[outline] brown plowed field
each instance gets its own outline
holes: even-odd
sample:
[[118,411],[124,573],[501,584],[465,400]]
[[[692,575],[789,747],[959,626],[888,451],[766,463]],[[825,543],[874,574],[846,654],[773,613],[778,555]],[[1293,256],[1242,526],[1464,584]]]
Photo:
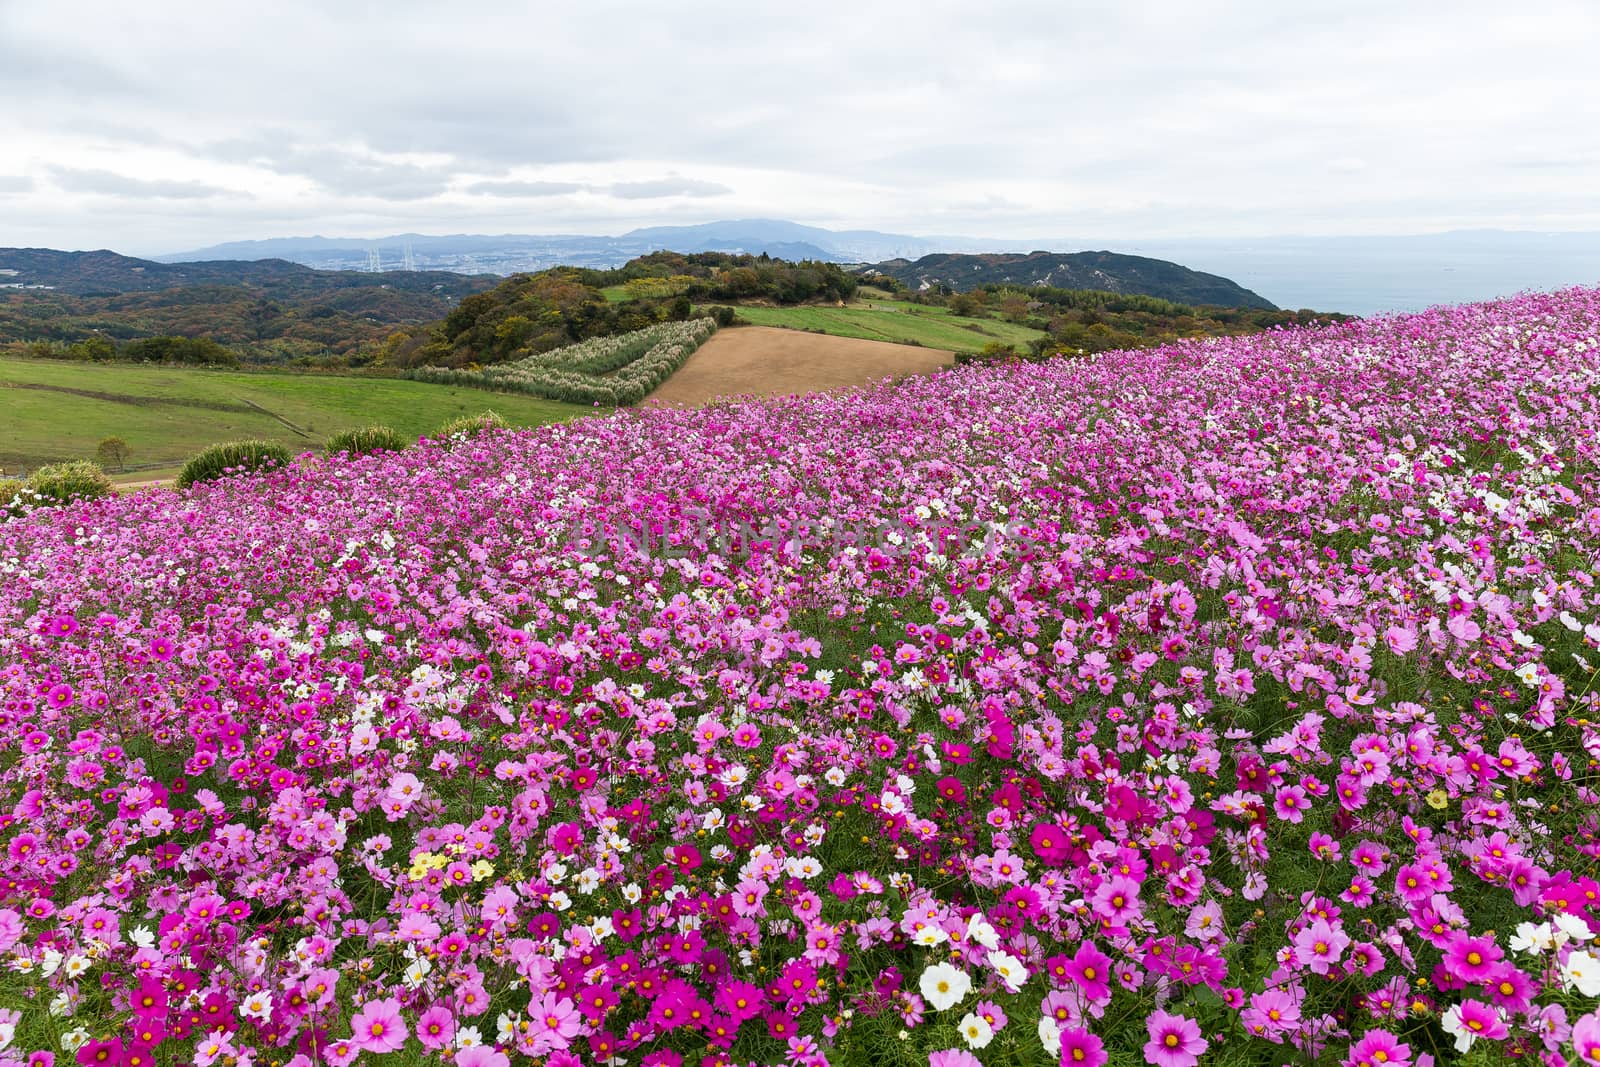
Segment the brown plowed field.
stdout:
[[861,385],[889,377],[897,378],[928,373],[953,364],[953,353],[936,349],[766,327],[744,326],[720,330],[648,399],[657,403],[696,406],[720,397],[743,395],[777,396]]

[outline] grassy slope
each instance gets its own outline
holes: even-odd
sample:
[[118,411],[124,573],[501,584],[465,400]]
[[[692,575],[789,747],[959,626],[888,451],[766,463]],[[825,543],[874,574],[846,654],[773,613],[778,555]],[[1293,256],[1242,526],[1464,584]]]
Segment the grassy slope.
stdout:
[[[524,396],[396,380],[287,374],[241,373],[115,365],[89,365],[0,358],[0,468],[11,470],[74,458],[93,457],[97,443],[106,436],[121,436],[131,447],[130,463],[146,468],[135,477],[158,478],[210,443],[247,436],[280,441],[295,451],[320,448],[328,436],[345,429],[375,423],[386,424],[412,438],[431,431],[450,418],[491,407],[515,425],[533,425],[571,418],[589,409]],[[111,399],[61,392],[63,388],[106,394]],[[274,413],[306,432],[304,437],[273,417]],[[47,389],[16,388],[24,384],[51,386]],[[247,407],[251,401],[267,412]]]
[[[776,307],[734,304],[739,315],[749,324],[820,332],[836,336],[921,345],[953,351],[977,351],[995,340],[1019,347],[1044,335],[1041,331],[998,320],[954,316],[944,307],[919,305],[892,299],[887,291],[862,286],[859,299],[842,308],[816,305]],[[632,299],[621,285],[600,290],[610,303],[621,303]],[[696,309],[703,312],[711,304]]]
[[792,308],[741,306],[736,309],[742,318],[757,325],[819,331],[833,335],[922,345],[955,351],[978,351],[993,340],[1019,346],[1042,336],[1040,331],[998,320],[965,318],[951,315],[946,309],[894,302],[865,302],[844,307],[801,306]]

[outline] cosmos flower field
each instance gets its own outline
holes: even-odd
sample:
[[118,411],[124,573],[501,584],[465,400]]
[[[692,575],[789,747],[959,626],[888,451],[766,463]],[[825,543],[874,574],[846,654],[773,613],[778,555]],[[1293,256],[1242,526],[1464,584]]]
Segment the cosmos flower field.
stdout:
[[1218,1065],[1600,1063],[1600,707],[1600,472],[1600,290],[1576,290],[1406,316],[1015,368],[971,368],[848,394],[616,414],[537,431],[428,443],[398,455],[302,462],[272,475],[38,512],[0,526],[0,1063],[41,1065],[630,1064]]

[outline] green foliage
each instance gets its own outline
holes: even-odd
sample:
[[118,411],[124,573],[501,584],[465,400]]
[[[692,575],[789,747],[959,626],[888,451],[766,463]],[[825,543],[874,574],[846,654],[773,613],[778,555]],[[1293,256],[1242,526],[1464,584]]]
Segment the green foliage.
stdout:
[[184,465],[176,480],[176,486],[181,490],[198,483],[213,481],[233,474],[254,472],[287,465],[291,458],[289,450],[279,443],[259,440],[244,440],[213,445],[192,458]]
[[94,500],[113,494],[113,487],[98,464],[87,460],[81,460],[38,468],[28,479],[27,486],[39,499],[41,504],[65,505],[80,500]]
[[15,355],[104,363],[124,360],[189,365],[231,365],[236,361],[280,364],[298,360],[324,365],[359,366],[373,360],[398,328],[424,326],[451,312],[455,297],[490,287],[492,279],[433,273],[378,275],[344,271],[320,272],[307,269],[261,287],[219,284],[196,284],[150,292],[78,294],[66,291],[0,292],[0,347]]
[[763,256],[704,253],[689,255],[661,251],[640,257],[613,271],[564,267],[512,277],[492,291],[466,298],[434,327],[411,333],[410,343],[385,345],[389,366],[458,369],[515,362],[595,338],[617,336],[692,317],[696,303],[757,299],[784,306],[816,301],[841,302],[857,291],[857,279],[834,263],[811,262],[792,263]]
[[489,429],[501,430],[509,428],[506,420],[493,410],[486,410],[476,415],[462,416],[445,423],[432,435],[436,439],[472,438]]
[[110,436],[101,440],[97,446],[97,460],[102,467],[114,465],[121,471],[125,471],[127,459],[131,453],[131,449],[125,440],[117,436]]
[[25,482],[19,479],[0,477],[0,519],[20,516],[35,506],[35,498]]
[[404,450],[407,446],[407,440],[395,430],[387,426],[374,425],[341,432],[329,438],[325,452],[330,456],[348,452],[352,456]]
[[234,353],[210,338],[199,338],[160,336],[131,342],[123,345],[118,354],[122,358],[130,361],[222,367],[237,366],[240,361]]

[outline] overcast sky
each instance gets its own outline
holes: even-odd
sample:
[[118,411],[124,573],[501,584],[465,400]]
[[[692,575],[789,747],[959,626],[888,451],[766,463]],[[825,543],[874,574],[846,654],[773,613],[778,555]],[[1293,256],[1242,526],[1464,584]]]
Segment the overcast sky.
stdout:
[[1219,2],[875,3],[534,3],[317,0],[306,2],[0,0],[0,244],[168,253],[226,240],[308,234],[374,236],[397,232],[617,233],[636,226],[764,216],[838,228],[1016,238],[1418,233],[1470,227],[1600,231],[1600,4],[1589,2]]

